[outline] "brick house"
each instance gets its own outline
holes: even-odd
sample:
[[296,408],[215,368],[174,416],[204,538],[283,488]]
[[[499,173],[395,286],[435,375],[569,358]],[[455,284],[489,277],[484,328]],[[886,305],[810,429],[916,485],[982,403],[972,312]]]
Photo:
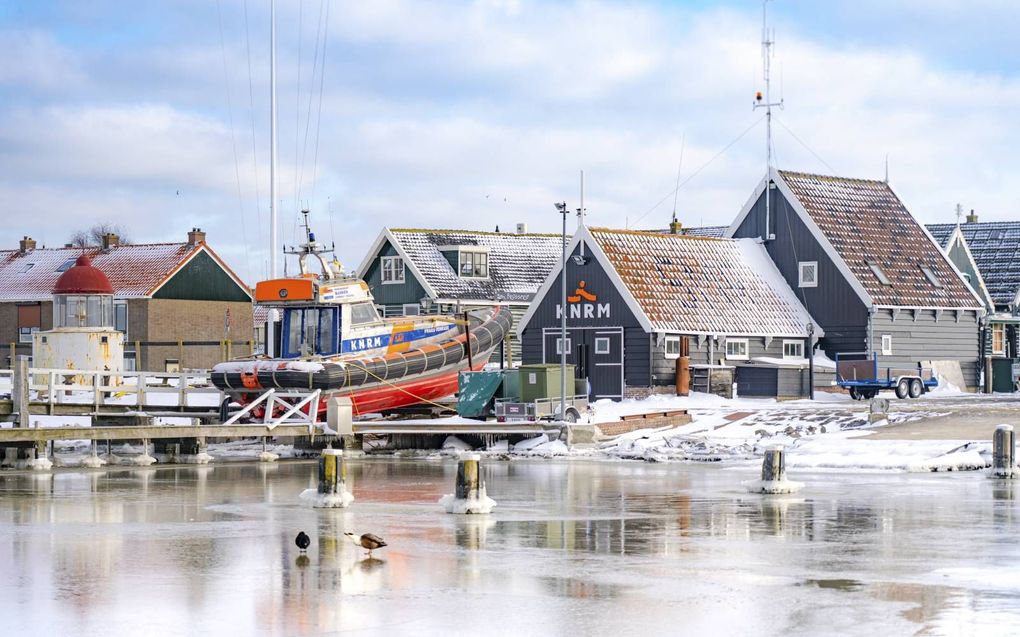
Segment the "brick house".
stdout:
[[186,242],[166,243],[120,244],[117,235],[105,235],[102,245],[86,248],[37,248],[34,239],[23,237],[17,250],[0,250],[0,343],[4,345],[3,363],[15,354],[31,355],[32,332],[50,329],[53,325],[52,290],[57,279],[83,252],[91,258],[93,265],[104,272],[113,286],[115,327],[125,333],[125,369],[163,371],[178,368],[203,369],[221,361],[225,356],[250,354],[253,336],[252,300],[249,288],[205,242],[205,233],[196,228],[188,233]]

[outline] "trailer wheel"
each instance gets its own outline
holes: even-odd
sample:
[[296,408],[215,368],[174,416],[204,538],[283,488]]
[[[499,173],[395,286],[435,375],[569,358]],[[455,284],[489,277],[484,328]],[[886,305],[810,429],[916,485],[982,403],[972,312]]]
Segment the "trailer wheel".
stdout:
[[852,400],[858,401],[863,400],[863,396],[859,390],[855,387],[849,387],[849,394]]
[[863,391],[862,395],[864,400],[869,400],[876,397],[878,394],[878,389],[868,389]]
[[904,399],[908,397],[910,391],[909,387],[909,383],[907,379],[901,379],[896,386],[895,391],[896,396],[900,399]]
[[576,423],[578,420],[580,415],[578,411],[573,407],[568,407],[565,412],[564,421],[570,423]]
[[923,392],[923,385],[919,379],[913,379],[910,381],[909,392],[909,396],[912,398],[917,398],[921,396]]

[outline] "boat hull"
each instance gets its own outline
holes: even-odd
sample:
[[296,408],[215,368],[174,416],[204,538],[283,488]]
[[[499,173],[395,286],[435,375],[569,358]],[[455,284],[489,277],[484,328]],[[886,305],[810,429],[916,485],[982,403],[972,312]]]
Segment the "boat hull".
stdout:
[[470,328],[441,343],[428,343],[382,356],[364,357],[343,356],[324,360],[278,359],[260,359],[222,363],[214,367],[211,374],[212,383],[242,404],[251,402],[267,389],[321,390],[323,398],[318,409],[323,411],[328,398],[341,396],[351,398],[356,415],[371,413],[433,401],[456,393],[459,372],[467,369],[480,370],[509,332],[512,325],[512,317],[507,307],[495,307],[469,313]]

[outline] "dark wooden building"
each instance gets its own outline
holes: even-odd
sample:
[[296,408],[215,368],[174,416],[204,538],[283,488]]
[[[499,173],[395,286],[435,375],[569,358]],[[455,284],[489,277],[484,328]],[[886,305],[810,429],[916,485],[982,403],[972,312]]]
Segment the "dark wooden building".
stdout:
[[575,365],[579,375],[589,380],[593,398],[619,398],[675,391],[676,362],[686,345],[694,371],[695,389],[705,391],[714,372],[721,370],[728,383],[741,384],[741,375],[770,379],[746,385],[756,394],[803,396],[808,388],[806,352],[807,329],[812,320],[757,241],[582,227],[573,237],[566,266],[567,298],[567,340],[561,341],[561,268],[555,268],[540,288],[536,298],[518,326],[525,363],[557,363],[565,346],[568,364]]
[[[808,311],[826,331],[820,345],[831,358],[837,353],[876,352],[889,364],[906,367],[929,361],[945,377],[960,378],[967,388],[977,387],[979,377],[978,322],[984,311],[982,302],[928,232],[916,222],[886,182],[816,175],[775,170],[759,184],[727,232],[730,237],[763,239],[767,253]],[[766,191],[770,202],[766,211]]]

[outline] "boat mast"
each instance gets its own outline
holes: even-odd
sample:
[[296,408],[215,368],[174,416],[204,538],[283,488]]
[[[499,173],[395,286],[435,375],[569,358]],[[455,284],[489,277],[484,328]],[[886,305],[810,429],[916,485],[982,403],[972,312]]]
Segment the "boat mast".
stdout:
[[[278,277],[277,230],[278,225],[277,218],[277,113],[276,78],[276,23],[275,0],[271,0],[270,99],[270,122],[271,126],[270,145],[270,247],[270,278],[274,279]],[[270,357],[275,356],[275,324],[277,320],[277,313],[275,308],[270,308],[268,315],[268,321],[266,337],[266,354]]]

